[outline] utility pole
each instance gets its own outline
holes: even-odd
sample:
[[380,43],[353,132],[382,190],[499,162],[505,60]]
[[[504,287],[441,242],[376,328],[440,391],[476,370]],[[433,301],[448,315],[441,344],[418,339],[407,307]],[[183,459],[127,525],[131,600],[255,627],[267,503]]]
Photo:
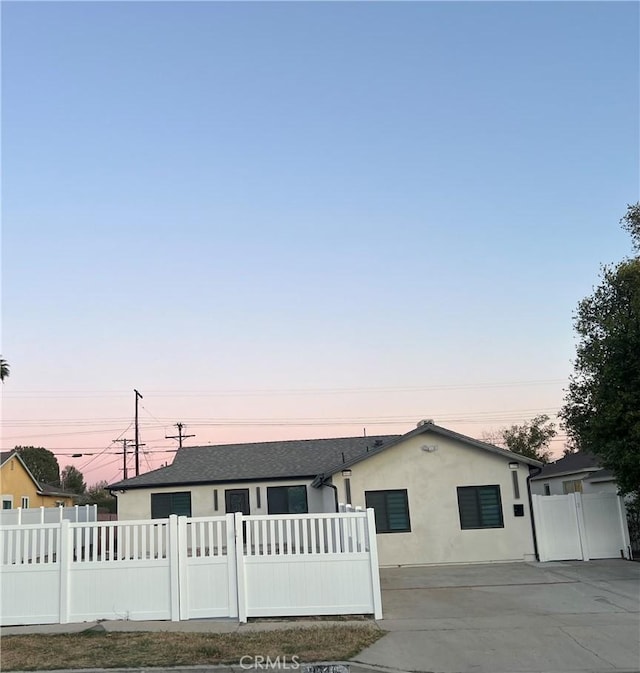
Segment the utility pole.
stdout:
[[125,439],[117,439],[112,442],[121,442],[123,445],[123,479],[126,480],[128,476],[127,465],[127,444],[131,442],[131,440]]
[[138,412],[138,400],[144,397],[134,388],[135,398],[135,473],[137,477],[139,474],[139,435]]
[[179,443],[179,450],[182,449],[182,440],[191,437],[195,437],[195,434],[189,435],[183,435],[182,432],[183,427],[187,427],[180,422],[179,422],[174,425],[178,428],[178,436],[165,436],[165,438],[170,439],[177,439]]
[[[117,439],[112,442],[119,442],[123,444],[123,479],[128,479],[128,474],[127,461],[128,455],[127,450],[127,446],[132,444],[134,440],[128,439]],[[140,448],[141,447],[145,446],[144,442],[139,444]]]

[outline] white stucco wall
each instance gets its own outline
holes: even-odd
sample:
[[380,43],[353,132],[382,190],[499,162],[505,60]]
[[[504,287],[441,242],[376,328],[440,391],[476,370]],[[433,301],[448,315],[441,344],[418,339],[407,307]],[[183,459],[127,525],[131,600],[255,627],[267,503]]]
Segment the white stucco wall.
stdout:
[[[225,491],[231,489],[249,489],[250,514],[268,514],[267,495],[267,487],[274,486],[286,486],[303,485],[307,486],[307,497],[309,512],[314,513],[334,510],[325,510],[325,500],[329,498],[333,501],[333,489],[317,489],[310,486],[311,480],[299,479],[301,480],[285,480],[250,483],[244,482],[219,484],[215,485],[175,486],[139,489],[131,489],[124,493],[116,492],[118,504],[118,520],[125,520],[149,519],[151,515],[151,494],[156,493],[191,491],[192,517],[225,515]],[[214,490],[218,490],[218,510],[214,510]],[[258,508],[256,487],[260,487],[261,496],[261,504]]]
[[531,490],[533,494],[540,495],[546,495],[544,485],[549,484],[549,495],[564,495],[563,482],[573,480],[583,480],[583,493],[617,493],[617,485],[615,481],[593,482],[584,481],[591,473],[585,472],[580,473],[568,474],[546,478],[541,480],[536,480],[531,482]]
[[[535,559],[526,481],[528,466],[519,463],[518,473],[520,497],[515,499],[509,459],[430,433],[423,433],[351,467],[352,505],[365,507],[365,490],[407,489],[408,495],[411,533],[378,533],[379,563],[384,566],[530,560]],[[504,528],[461,530],[457,497],[457,486],[478,486],[499,484],[503,511]],[[344,477],[339,473],[333,476],[339,490],[339,500],[345,503]],[[524,517],[514,517],[514,504],[524,504]],[[420,448],[425,445],[436,446],[436,451],[426,452]]]

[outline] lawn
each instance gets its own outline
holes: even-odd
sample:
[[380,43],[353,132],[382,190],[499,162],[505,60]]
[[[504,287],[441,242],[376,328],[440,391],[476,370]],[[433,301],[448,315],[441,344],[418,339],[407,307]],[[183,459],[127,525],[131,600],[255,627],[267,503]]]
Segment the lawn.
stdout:
[[239,662],[242,657],[267,656],[291,659],[295,654],[300,662],[319,661],[337,661],[349,659],[382,636],[383,632],[373,625],[320,626],[273,631],[215,634],[162,632],[141,632],[129,633],[89,630],[80,633],[52,635],[14,635],[1,637],[0,668],[3,672],[21,670],[47,670],[65,668],[99,668],[229,664]]

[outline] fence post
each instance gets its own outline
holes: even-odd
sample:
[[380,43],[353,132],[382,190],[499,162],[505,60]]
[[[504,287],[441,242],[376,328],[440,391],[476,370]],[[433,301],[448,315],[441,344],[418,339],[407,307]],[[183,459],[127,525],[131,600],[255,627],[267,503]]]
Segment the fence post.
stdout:
[[94,521],[98,521],[97,510],[97,504],[93,504],[95,505],[92,505],[93,516],[92,520]]
[[64,508],[61,504],[58,508],[59,514],[59,520],[61,523],[64,519],[64,515],[63,517],[64,512]]
[[584,512],[583,507],[582,494],[574,491],[573,496],[576,514],[579,538],[583,561],[590,561],[586,528],[584,518]]
[[539,499],[546,496],[540,496],[532,493],[533,522],[536,532],[536,538],[538,546],[538,562],[544,562],[548,561],[547,550],[547,540],[545,527],[541,510],[539,503]]
[[41,506],[40,509],[40,523],[43,524],[45,523],[45,510],[44,506]]
[[632,561],[631,544],[628,526],[626,507],[622,496],[617,496],[617,500],[620,524],[624,549],[623,550],[624,557]]
[[378,559],[376,529],[375,520],[375,516],[373,508],[366,509],[367,517],[367,523],[369,542],[369,554],[372,583],[372,593],[374,613],[374,618],[378,620],[383,618],[382,609],[381,590],[380,583]]
[[170,573],[170,605],[171,621],[180,621],[179,591],[179,550],[178,527],[178,519],[177,515],[170,515],[168,526],[168,546]]
[[226,541],[227,557],[228,579],[228,588],[230,617],[238,617],[238,589],[236,552],[235,527],[235,520],[233,514],[225,514],[226,527]]
[[246,580],[244,562],[244,553],[243,516],[241,512],[234,513],[234,522],[236,565],[236,577],[238,601],[238,619],[240,623],[247,623],[247,608],[246,585]]
[[186,516],[180,516],[177,521],[178,525],[178,571],[179,593],[179,604],[180,620],[189,620],[189,596],[188,573],[188,542],[187,531],[188,521]]
[[70,526],[70,522],[66,520],[60,521],[59,542],[60,595],[59,606],[60,604],[59,619],[60,623],[69,623],[70,619],[69,615],[70,609],[70,584],[71,562],[73,553],[72,538]]

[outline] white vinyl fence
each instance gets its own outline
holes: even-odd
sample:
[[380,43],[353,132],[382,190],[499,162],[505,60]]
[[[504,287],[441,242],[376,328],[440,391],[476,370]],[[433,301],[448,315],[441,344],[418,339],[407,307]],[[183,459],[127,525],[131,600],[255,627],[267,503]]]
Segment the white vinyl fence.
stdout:
[[74,522],[88,522],[97,521],[97,505],[88,505],[80,506],[77,505],[69,507],[62,507],[17,508],[13,509],[0,510],[0,526],[7,526],[12,525],[56,523],[65,519]]
[[615,494],[603,493],[584,494],[574,493],[565,495],[547,496],[533,495],[533,506],[540,561],[569,560],[584,560],[621,557],[630,558],[630,543],[625,508],[623,499]]
[[242,622],[253,616],[348,614],[373,614],[379,619],[382,615],[373,509],[365,512],[269,516],[244,516],[240,514],[200,518],[175,517],[142,521],[72,522],[66,520],[53,524],[3,526],[0,532],[0,596],[2,625],[84,622],[100,619],[173,620],[214,617],[238,618]]

